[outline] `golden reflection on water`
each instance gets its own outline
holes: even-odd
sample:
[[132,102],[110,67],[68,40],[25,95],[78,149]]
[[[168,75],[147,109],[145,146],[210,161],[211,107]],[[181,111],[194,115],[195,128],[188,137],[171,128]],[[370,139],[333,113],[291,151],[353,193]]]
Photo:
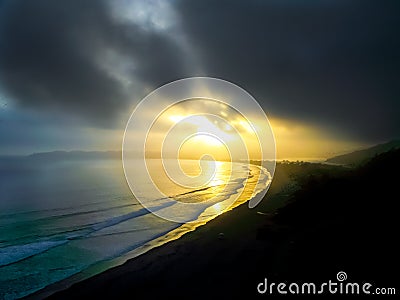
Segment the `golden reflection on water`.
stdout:
[[247,201],[253,197],[258,180],[260,176],[260,168],[252,164],[251,171],[240,170],[240,176],[244,178],[243,180],[237,179],[238,166],[231,162],[226,162],[206,160],[197,161],[191,160],[179,160],[179,166],[185,178],[181,181],[175,177],[171,178],[165,170],[161,160],[153,160],[148,170],[153,181],[161,193],[177,201],[185,203],[200,203],[208,201],[219,201],[207,209],[215,214],[220,214],[229,209]]
[[261,174],[261,170],[258,166],[254,165],[250,165],[251,172],[244,183],[244,187],[239,190],[238,194],[231,196],[235,198],[228,200],[219,202],[215,204],[210,207],[205,211],[205,215],[219,215],[236,207],[246,202],[252,198],[258,191],[256,190],[259,178]]

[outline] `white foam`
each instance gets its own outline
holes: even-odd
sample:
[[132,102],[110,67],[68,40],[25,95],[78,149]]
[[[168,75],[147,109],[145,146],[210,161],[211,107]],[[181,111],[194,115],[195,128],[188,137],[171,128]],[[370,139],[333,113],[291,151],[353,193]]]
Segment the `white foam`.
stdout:
[[16,245],[0,248],[0,266],[8,265],[32,256],[43,252],[47,250],[65,243],[69,241],[65,240],[60,240],[58,241],[42,241],[21,245]]

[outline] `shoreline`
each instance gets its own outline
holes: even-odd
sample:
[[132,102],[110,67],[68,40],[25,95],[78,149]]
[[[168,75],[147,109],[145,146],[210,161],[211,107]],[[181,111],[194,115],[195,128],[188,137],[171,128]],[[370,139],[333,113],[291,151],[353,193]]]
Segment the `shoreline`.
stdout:
[[[221,214],[215,217],[207,219],[207,218],[194,222],[183,224],[172,230],[156,238],[146,242],[137,248],[119,257],[114,258],[110,260],[99,262],[71,276],[49,285],[41,289],[21,298],[23,299],[41,299],[49,297],[56,293],[64,291],[79,283],[108,272],[110,270],[121,267],[133,260],[135,260],[157,249],[165,247],[176,247],[168,245],[172,243],[176,243],[187,235],[198,230],[218,218],[237,209],[247,203],[258,194],[265,190],[260,188],[252,198],[243,200],[236,199],[238,201]],[[267,190],[271,189],[271,184],[268,185]]]
[[[51,285],[23,299],[41,299],[45,298],[54,299],[69,299],[73,297],[83,298],[88,295],[92,295],[96,287],[104,285],[110,282],[116,281],[128,274],[132,280],[139,280],[141,286],[147,279],[140,278],[142,274],[146,274],[144,278],[149,278],[158,273],[168,269],[171,265],[175,265],[179,261],[181,257],[192,257],[194,248],[198,248],[198,244],[216,243],[218,247],[227,249],[226,240],[229,236],[226,232],[228,230],[224,224],[229,224],[232,222],[226,222],[227,219],[235,218],[240,218],[244,211],[249,209],[244,205],[240,205],[236,210],[228,212],[210,221],[203,226],[198,227],[189,232],[185,232],[181,237],[174,240],[169,240],[165,243],[153,247],[144,253],[128,260],[122,264],[108,269],[98,274],[74,283],[66,285],[62,285],[54,286]],[[225,236],[224,240],[220,240],[218,235],[222,230]],[[259,215],[259,221],[265,221],[265,215]],[[256,211],[251,213],[255,215]],[[223,228],[226,228],[225,232]]]

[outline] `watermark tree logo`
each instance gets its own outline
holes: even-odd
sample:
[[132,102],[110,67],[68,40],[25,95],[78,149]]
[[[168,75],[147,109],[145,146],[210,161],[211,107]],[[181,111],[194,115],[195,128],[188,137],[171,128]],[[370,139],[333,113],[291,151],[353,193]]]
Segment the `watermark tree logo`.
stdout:
[[[124,134],[122,151],[124,172],[127,182],[133,194],[142,205],[157,216],[174,222],[185,223],[198,220],[199,214],[212,218],[233,206],[249,200],[249,208],[255,207],[265,195],[270,185],[275,169],[275,140],[268,118],[256,100],[246,91],[234,84],[220,79],[204,77],[195,77],[172,82],[153,91],[140,102],[133,111],[126,126]],[[247,173],[242,175],[244,169]]]

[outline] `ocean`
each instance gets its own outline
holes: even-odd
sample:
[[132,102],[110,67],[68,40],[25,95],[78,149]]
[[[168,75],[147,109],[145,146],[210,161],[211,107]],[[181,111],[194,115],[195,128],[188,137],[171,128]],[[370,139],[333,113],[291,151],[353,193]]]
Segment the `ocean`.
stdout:
[[[214,179],[205,187],[200,189],[184,190],[168,186],[163,188],[173,200],[167,198],[155,199],[152,210],[157,211],[168,210],[174,213],[174,201],[191,202],[200,202],[205,204],[195,210],[183,212],[191,216],[191,225],[177,223],[163,219],[151,213],[138,202],[130,191],[125,179],[121,161],[116,159],[36,160],[28,157],[22,158],[0,158],[0,299],[15,299],[31,294],[49,285],[70,277],[85,278],[122,263],[128,259],[166,242],[178,238],[187,232],[215,217],[215,211],[220,204],[242,193],[234,207],[249,200],[254,194],[243,189],[246,181],[254,186],[256,194],[265,189],[270,179],[268,171],[257,166],[240,163],[217,162]],[[199,166],[197,161],[184,161],[183,169],[189,173],[197,174]],[[154,187],[143,184],[143,193],[151,197]],[[206,202],[212,196],[217,196],[217,202]],[[149,162],[150,169],[153,163]]]

